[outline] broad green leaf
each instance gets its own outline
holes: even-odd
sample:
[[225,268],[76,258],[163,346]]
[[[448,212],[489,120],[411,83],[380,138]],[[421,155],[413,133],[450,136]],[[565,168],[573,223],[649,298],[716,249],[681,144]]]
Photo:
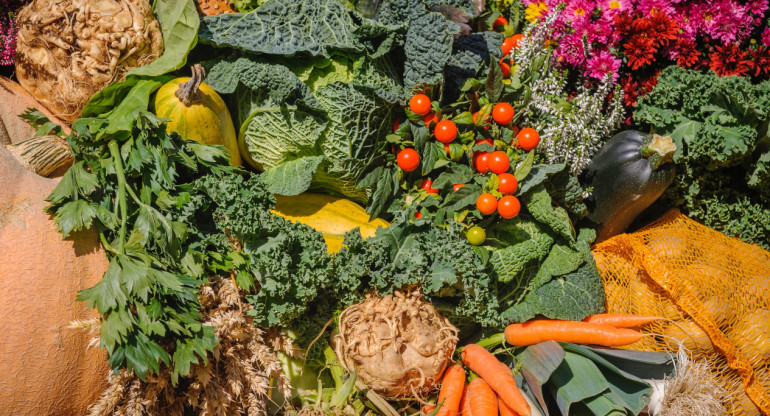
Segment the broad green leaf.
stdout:
[[181,68],[186,62],[187,53],[196,45],[200,22],[194,0],[154,0],[153,11],[159,22],[162,32],[164,47],[164,54],[148,65],[132,69],[126,75],[153,76],[160,76]]
[[524,184],[524,179],[526,179],[530,172],[534,161],[534,151],[530,151],[526,158],[521,162],[517,165],[514,171],[514,175],[517,181]]
[[586,401],[588,399],[610,391],[610,386],[595,364],[587,358],[565,350],[565,356],[563,361],[552,374],[550,381],[547,385],[550,391],[554,395],[557,406],[563,415],[571,414],[570,409],[573,404]]
[[542,389],[553,373],[564,360],[565,353],[558,343],[551,341],[529,346],[525,350],[518,354],[516,358],[521,366],[521,372],[525,379],[533,394],[542,408],[547,410],[547,407]]
[[671,376],[674,369],[674,357],[668,353],[662,353],[621,349],[598,348],[584,347],[595,353],[605,359],[611,364],[615,366],[621,371],[632,375],[641,379],[662,379],[667,376]]
[[304,157],[285,162],[277,166],[267,170],[260,175],[261,180],[268,185],[269,191],[275,194],[291,196],[307,191],[319,166],[324,160],[324,156],[315,156],[313,157]]
[[553,206],[552,200],[546,189],[542,185],[538,185],[531,193],[524,196],[522,202],[523,204],[535,220],[548,227],[558,235],[570,242],[574,242],[576,237],[575,232],[568,214],[563,208]]
[[[532,189],[542,184],[547,180],[549,176],[556,174],[565,170],[567,166],[564,164],[541,164],[532,166],[527,175],[527,178],[521,184],[518,195],[523,195],[528,193]],[[522,164],[522,165],[526,163],[526,159]]]
[[489,71],[485,83],[485,91],[491,101],[494,102],[498,101],[503,89],[503,75],[500,66],[494,64],[489,66]]
[[97,210],[85,200],[79,199],[64,204],[59,208],[55,216],[55,220],[62,235],[66,237],[73,231],[78,231],[86,229],[91,226],[93,219],[97,217]]

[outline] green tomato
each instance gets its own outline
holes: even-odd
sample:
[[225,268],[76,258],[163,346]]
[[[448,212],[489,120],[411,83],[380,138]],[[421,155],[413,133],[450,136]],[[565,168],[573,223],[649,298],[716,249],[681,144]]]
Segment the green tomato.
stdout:
[[467,239],[470,244],[475,245],[479,245],[483,244],[486,238],[486,233],[484,229],[478,226],[474,226],[469,229],[466,234]]

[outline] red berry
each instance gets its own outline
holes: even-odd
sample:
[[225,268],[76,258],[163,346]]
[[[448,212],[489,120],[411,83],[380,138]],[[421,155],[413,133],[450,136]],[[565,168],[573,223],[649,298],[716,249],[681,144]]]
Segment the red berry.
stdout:
[[478,151],[474,156],[474,165],[476,169],[479,173],[486,173],[489,169],[488,162],[489,152]]
[[506,103],[499,103],[494,106],[492,113],[493,118],[498,124],[505,125],[510,124],[514,117],[514,109],[510,104]]
[[517,146],[524,150],[531,150],[536,148],[539,143],[540,139],[539,133],[534,129],[528,127],[521,130],[517,135]]
[[512,49],[514,48],[515,44],[513,38],[505,38],[501,46],[503,55],[509,55]]
[[420,211],[416,211],[414,214],[414,217],[417,219],[421,219],[422,217],[422,213]]
[[431,102],[428,96],[424,94],[415,94],[410,100],[409,106],[411,111],[417,114],[424,115],[429,114],[431,107]]
[[448,144],[444,144],[444,148],[447,155],[448,156],[452,155],[451,154],[451,150],[449,145]]
[[446,144],[452,142],[456,138],[457,134],[457,128],[454,122],[450,120],[443,120],[438,122],[434,130],[434,134],[436,138],[439,142]]
[[419,154],[413,149],[407,148],[399,152],[397,156],[397,162],[400,168],[406,172],[410,172],[414,170],[419,166],[420,160]]
[[505,17],[501,16],[498,16],[493,23],[492,27],[504,26],[508,25],[508,21]]
[[520,42],[524,39],[524,35],[522,34],[515,34],[509,39],[512,39],[514,48],[518,49],[520,45]]
[[436,112],[429,112],[429,113],[425,115],[422,117],[422,121],[429,127],[431,123],[431,122],[435,124],[438,123],[438,118],[435,113]]
[[454,184],[453,187],[453,191],[456,192],[466,184]]
[[505,194],[511,194],[515,193],[518,187],[518,183],[514,175],[507,173],[502,173],[498,175],[498,192]]
[[502,59],[499,63],[500,68],[503,76],[503,78],[507,78],[510,76],[511,70],[510,66],[506,63],[502,62]]
[[394,121],[393,128],[393,132],[395,132],[399,129],[400,125],[400,123],[399,119],[397,119]]
[[497,174],[501,174],[508,171],[510,164],[510,160],[506,153],[502,151],[495,151],[488,156],[488,167],[491,172]]
[[477,208],[482,214],[487,215],[494,213],[497,209],[498,205],[497,199],[490,193],[483,193],[477,198],[476,205]]
[[513,218],[519,214],[520,208],[520,202],[515,196],[507,195],[500,199],[498,203],[497,210],[500,216],[507,219]]
[[423,179],[420,188],[426,190],[427,193],[432,193],[436,194],[440,191],[437,189],[432,188],[432,180],[430,179]]

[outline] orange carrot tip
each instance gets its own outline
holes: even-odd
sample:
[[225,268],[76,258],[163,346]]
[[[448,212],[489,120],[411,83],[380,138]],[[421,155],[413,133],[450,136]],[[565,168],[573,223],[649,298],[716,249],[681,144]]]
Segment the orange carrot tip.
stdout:
[[583,322],[608,325],[618,328],[636,328],[664,318],[653,316],[645,316],[626,314],[607,313],[603,314],[598,314],[590,316],[584,319]]
[[[519,414],[523,416],[529,416],[531,410],[529,406],[515,382],[512,371],[487,350],[480,346],[475,344],[470,344],[464,348],[461,354],[461,358],[466,366],[481,377],[481,379],[487,383],[493,391],[499,395],[503,401]],[[475,383],[477,379],[470,383]]]
[[643,334],[635,330],[623,328],[618,328],[608,325],[599,324],[576,321],[546,320],[534,320],[521,324],[510,324],[505,331],[506,341],[510,344],[518,346],[526,346],[548,341],[566,342],[570,343],[598,345],[610,347],[624,346],[635,343],[641,339]]

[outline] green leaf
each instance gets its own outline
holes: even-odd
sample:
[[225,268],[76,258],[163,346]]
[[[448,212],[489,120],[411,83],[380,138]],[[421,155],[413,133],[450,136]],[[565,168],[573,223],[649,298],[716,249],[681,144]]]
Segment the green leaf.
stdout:
[[324,160],[324,156],[316,156],[312,157],[305,157],[289,161],[267,170],[260,175],[261,180],[268,185],[269,191],[275,194],[291,196],[307,191],[319,166]]
[[109,310],[126,304],[127,298],[121,285],[121,278],[122,270],[118,262],[117,258],[113,258],[110,262],[109,266],[101,281],[91,288],[80,291],[76,301],[87,301],[88,308],[96,308],[100,314],[105,314]]
[[611,388],[600,371],[592,361],[580,355],[567,351],[566,350],[564,360],[556,369],[547,385],[554,396],[559,409],[563,415],[571,414],[570,409],[573,404],[586,401],[588,399],[608,392]]
[[147,65],[135,68],[128,72],[127,75],[150,76],[160,76],[181,68],[186,62],[187,55],[197,42],[200,22],[194,0],[155,0],[153,4],[153,11],[159,22],[162,32],[164,47],[164,52],[162,56]]
[[125,285],[127,290],[130,295],[135,296],[142,300],[143,302],[147,302],[150,289],[149,267],[130,258],[124,255],[119,255],[117,258],[122,268],[121,279]]
[[69,236],[70,232],[83,230],[90,227],[93,219],[97,217],[96,209],[85,200],[80,199],[68,202],[62,205],[58,210],[56,214],[55,219],[59,229],[63,236]]
[[526,181],[522,182],[518,194],[521,195],[527,194],[530,190],[542,184],[551,176],[566,170],[566,164],[540,164],[531,167]]
[[485,83],[485,91],[491,102],[497,102],[503,90],[503,75],[500,66],[492,64],[494,65],[489,65],[489,69],[487,77]]
[[564,359],[565,353],[559,344],[553,341],[549,341],[530,346],[516,356],[517,361],[521,364],[521,372],[535,397],[542,408],[547,408],[542,389],[548,381],[556,369],[560,366]]
[[213,350],[219,340],[214,333],[214,327],[203,326],[200,331],[196,332],[192,338],[182,339],[177,341],[175,350],[173,356],[174,367],[171,374],[172,384],[177,385],[179,380],[179,376],[184,376],[189,374],[191,365],[200,363],[207,364],[208,362],[207,356],[209,351]]
[[596,348],[584,347],[600,356],[616,367],[621,371],[632,375],[641,379],[662,379],[667,376],[671,376],[674,369],[674,360],[672,355],[668,353],[664,353],[618,349]]
[[568,214],[563,208],[553,206],[551,198],[547,191],[542,185],[537,185],[532,192],[524,196],[522,202],[535,220],[548,227],[555,233],[570,242],[574,242],[576,237],[575,232]]
[[517,180],[517,182],[522,183],[527,177],[531,171],[534,160],[534,151],[530,151],[530,152],[524,160],[517,165],[514,171],[514,175]]

